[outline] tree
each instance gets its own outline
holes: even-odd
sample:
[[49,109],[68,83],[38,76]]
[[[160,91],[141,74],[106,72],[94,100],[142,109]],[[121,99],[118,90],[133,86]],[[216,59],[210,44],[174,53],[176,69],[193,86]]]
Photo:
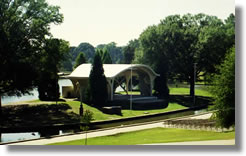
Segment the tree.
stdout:
[[[170,79],[176,79],[190,83],[190,95],[194,97],[194,63],[197,63],[196,72],[196,79],[199,78],[201,71],[205,74],[213,73],[215,70],[215,66],[221,63],[225,55],[226,50],[230,48],[235,41],[232,37],[228,39],[224,26],[224,24],[221,20],[214,16],[210,16],[203,14],[192,15],[190,14],[183,15],[185,16],[174,15],[166,17],[160,24],[148,27],[139,37],[140,47],[136,51],[134,62],[147,64],[153,67],[155,67],[158,62],[162,62],[162,67],[168,67],[163,69],[163,73],[165,69],[168,74],[164,74]],[[231,41],[229,45],[227,40]]]
[[73,66],[74,69],[80,65],[87,62],[85,55],[83,52],[80,52],[76,59],[74,67]]
[[105,64],[112,64],[112,60],[110,55],[108,51],[107,50],[103,50],[101,55],[102,63]]
[[81,119],[81,121],[83,125],[79,127],[81,128],[81,130],[85,131],[86,135],[85,140],[85,145],[87,145],[87,132],[89,129],[90,124],[93,119],[94,121],[93,116],[93,112],[92,112],[88,110],[86,110],[85,113],[82,114],[84,114]]
[[72,57],[70,51],[70,49],[65,55],[65,57],[63,61],[62,60],[62,64],[59,70],[60,71],[72,71],[73,70],[72,61]]
[[140,34],[139,41],[141,45],[136,51],[134,63],[138,63],[147,64],[151,66],[154,70],[155,71],[160,74],[160,77],[156,77],[155,84],[154,88],[156,92],[154,93],[160,98],[168,98],[169,94],[169,90],[167,84],[167,76],[169,67],[168,58],[168,49],[165,49],[161,47],[164,46],[165,48],[165,42],[162,43],[161,37],[156,26],[150,26],[152,27],[148,27],[141,35]]
[[128,44],[123,49],[123,54],[124,58],[123,56],[123,62],[126,64],[130,64],[134,59],[135,51],[138,47],[139,49],[139,42],[136,38],[135,40],[130,40]]
[[88,60],[88,62],[92,62],[93,58],[95,54],[95,48],[89,43],[80,43],[79,46],[72,50],[72,59],[75,60],[79,54],[80,52],[84,52],[85,56]]
[[[169,98],[169,89],[167,85],[167,70],[168,72],[167,66],[164,65],[166,64],[159,63],[155,68],[157,73],[161,74],[159,75],[161,76],[156,77],[154,85],[154,90],[155,90],[154,94],[159,98],[161,99],[165,99],[168,100]],[[164,68],[166,69],[161,69]]]
[[0,68],[1,72],[0,77],[0,96],[7,95],[15,95],[19,96],[22,94],[28,93],[32,88],[36,86],[35,81],[38,76],[38,72],[36,67],[40,65],[39,60],[40,56],[40,52],[42,51],[45,40],[48,37],[52,35],[49,32],[50,28],[50,24],[60,24],[63,20],[63,16],[59,12],[59,7],[49,5],[43,0],[36,1],[32,0],[1,0],[0,5]]
[[100,49],[104,51],[108,51],[111,57],[112,61],[113,64],[122,62],[123,58],[123,52],[122,54],[123,48],[121,47],[117,47],[115,42],[112,42],[108,44],[101,44],[97,46],[97,49]]
[[214,86],[211,88],[211,92],[215,99],[214,103],[215,105],[215,109],[219,110],[215,112],[215,117],[218,125],[222,127],[228,128],[231,126],[235,126],[235,47],[233,47],[227,54],[224,61],[221,65],[217,67],[218,71],[218,75],[217,73],[213,78],[213,82]]
[[107,82],[106,78],[104,74],[104,70],[103,67],[102,62],[99,51],[97,51],[94,57],[94,58],[93,62],[92,67],[89,78],[89,87],[90,87],[92,103],[95,105],[100,107],[105,105],[108,98],[107,87]]
[[38,87],[39,97],[40,100],[55,100],[59,99],[60,95],[59,91],[58,78],[59,78],[57,74],[62,64],[62,60],[64,60],[67,53],[68,53],[69,49],[69,45],[67,41],[56,39],[47,39],[45,43],[44,49],[42,52],[40,60],[41,65],[39,69]]

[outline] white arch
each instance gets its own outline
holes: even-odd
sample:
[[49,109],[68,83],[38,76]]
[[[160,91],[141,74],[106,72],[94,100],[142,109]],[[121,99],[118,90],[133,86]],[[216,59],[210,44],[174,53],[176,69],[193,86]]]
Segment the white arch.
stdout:
[[[129,72],[131,69],[144,71],[145,72],[147,73],[150,79],[150,95],[152,95],[153,83],[154,80],[156,76],[159,76],[159,74],[155,73],[149,66],[141,64],[103,64],[104,72],[105,75],[108,81],[111,92],[110,99],[113,100],[113,89],[114,79],[122,74],[122,76],[129,76],[128,70]],[[91,64],[82,64],[79,66],[69,75],[66,77],[68,78],[76,82],[76,81],[80,83],[80,86],[81,88],[87,85],[86,82],[88,82],[89,77],[90,73],[92,67]]]

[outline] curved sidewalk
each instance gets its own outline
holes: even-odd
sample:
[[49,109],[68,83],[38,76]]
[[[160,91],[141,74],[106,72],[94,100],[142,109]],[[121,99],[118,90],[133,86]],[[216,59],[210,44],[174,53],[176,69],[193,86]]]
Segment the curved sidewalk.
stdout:
[[[87,133],[87,138],[90,138],[103,136],[112,135],[120,133],[135,131],[146,129],[154,128],[159,127],[164,127],[163,122],[159,122],[157,123],[147,124],[143,125],[133,126],[120,127],[103,130],[99,130],[92,132]],[[63,136],[59,136],[51,138],[44,138],[36,140],[27,141],[15,143],[10,143],[7,145],[42,145],[49,144],[53,143],[70,141],[74,140],[83,139],[85,138],[85,133],[80,133],[82,134],[75,134]]]
[[[159,121],[161,122],[152,123],[148,123],[136,125],[132,125],[119,127],[101,130],[90,131],[87,135],[88,138],[98,137],[103,136],[112,135],[120,133],[135,131],[153,128],[160,127],[164,127],[163,121]],[[85,138],[85,133],[82,133],[78,134],[74,134],[63,136],[59,136],[48,138],[43,138],[35,140],[26,141],[14,143],[10,143],[7,145],[42,145],[54,143],[70,141],[74,140],[83,139]],[[153,145],[231,145],[235,144],[235,140],[215,140],[213,141],[206,141],[184,142],[156,144],[150,144]],[[205,114],[194,116],[190,116],[183,118],[186,119],[203,119],[208,118],[213,114],[211,113],[207,113]]]

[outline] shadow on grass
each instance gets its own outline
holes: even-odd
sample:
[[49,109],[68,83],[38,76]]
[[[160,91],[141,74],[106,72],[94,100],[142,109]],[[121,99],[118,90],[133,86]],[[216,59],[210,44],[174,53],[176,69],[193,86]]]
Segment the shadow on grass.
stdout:
[[[193,97],[185,95],[170,95],[169,98],[169,102],[173,103],[177,103],[186,107],[190,107],[194,106],[193,103]],[[209,97],[200,96],[196,96],[195,100],[196,102],[195,106],[209,105],[213,105],[212,102],[213,102],[213,98]]]
[[64,99],[51,100],[50,99],[48,100],[40,100],[42,103],[42,101],[47,102],[47,101],[50,102],[57,102],[55,101],[62,102],[66,102],[66,100]]
[[64,103],[60,103],[58,104],[47,104],[31,105],[25,104],[27,105],[16,105],[6,106],[2,108],[2,122],[1,127],[27,127],[32,126],[30,127],[39,126],[44,126],[56,124],[65,124],[70,123],[79,122],[79,115],[71,111],[69,111],[71,108],[68,104]]

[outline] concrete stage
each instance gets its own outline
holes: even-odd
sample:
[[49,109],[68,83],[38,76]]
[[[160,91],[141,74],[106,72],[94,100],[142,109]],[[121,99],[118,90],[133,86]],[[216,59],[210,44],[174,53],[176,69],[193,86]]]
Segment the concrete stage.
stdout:
[[158,99],[158,98],[154,96],[150,96],[134,95],[129,95],[115,94],[114,96],[114,100],[109,103],[109,106],[121,106],[123,110],[124,109],[130,109],[131,99],[132,97],[132,109],[135,110],[141,110],[158,109],[162,109],[167,107],[168,105],[168,101],[163,99]]

